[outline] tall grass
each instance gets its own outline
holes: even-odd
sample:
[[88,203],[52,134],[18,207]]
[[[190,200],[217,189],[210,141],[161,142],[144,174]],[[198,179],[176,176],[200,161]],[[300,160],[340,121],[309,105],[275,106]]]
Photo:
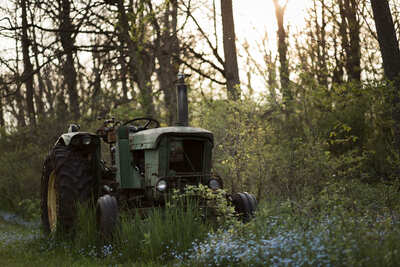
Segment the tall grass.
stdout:
[[126,260],[131,259],[141,260],[145,261],[150,259],[165,260],[173,260],[178,255],[189,249],[192,245],[193,241],[204,239],[211,227],[204,222],[201,217],[200,211],[193,203],[185,208],[177,206],[164,209],[152,209],[146,218],[142,219],[138,216],[131,217],[126,215],[122,215],[122,228],[117,243],[119,252],[122,258]]
[[77,225],[74,237],[71,239],[63,239],[47,240],[46,250],[58,249],[63,248],[67,254],[71,253],[76,256],[91,257],[113,263],[126,262],[140,262],[145,263],[173,261],[192,247],[193,242],[204,240],[211,228],[209,224],[203,220],[202,211],[194,202],[188,202],[185,206],[179,205],[173,205],[167,208],[158,208],[148,209],[145,215],[134,214],[135,210],[129,211],[122,211],[120,215],[120,224],[117,228],[113,240],[108,241],[100,240],[97,232],[96,223],[95,210],[87,205],[83,205],[78,208],[78,216]]
[[83,248],[96,247],[96,241],[98,244],[98,237],[96,219],[96,211],[92,204],[88,204],[78,205],[78,218],[74,236],[73,237],[73,245],[77,248]]

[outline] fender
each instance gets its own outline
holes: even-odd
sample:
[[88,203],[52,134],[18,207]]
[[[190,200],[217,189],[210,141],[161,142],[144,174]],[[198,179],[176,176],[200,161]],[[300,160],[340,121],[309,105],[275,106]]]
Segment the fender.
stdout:
[[65,133],[60,136],[56,142],[55,145],[60,144],[60,143],[66,145],[64,146],[68,146],[70,143],[73,137],[77,135],[89,135],[93,136],[93,134],[88,132],[68,132],[70,133]]

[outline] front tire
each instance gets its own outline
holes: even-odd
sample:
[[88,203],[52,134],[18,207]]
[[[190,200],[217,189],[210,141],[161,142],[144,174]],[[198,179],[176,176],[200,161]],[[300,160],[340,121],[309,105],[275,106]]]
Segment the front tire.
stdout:
[[96,180],[94,175],[93,166],[90,159],[77,151],[73,151],[71,148],[61,145],[57,145],[46,159],[43,168],[41,186],[41,216],[43,229],[45,234],[56,233],[72,233],[77,219],[77,205],[89,201],[95,197]]
[[118,205],[116,200],[114,196],[111,196],[107,194],[99,198],[97,202],[96,215],[97,226],[98,232],[100,236],[100,240],[105,241],[110,241],[113,237],[115,233],[118,223]]
[[241,192],[243,193],[236,193],[232,195],[231,200],[233,206],[237,215],[242,222],[246,222],[250,221],[254,214],[257,207],[257,202],[254,196],[253,195],[246,192]]

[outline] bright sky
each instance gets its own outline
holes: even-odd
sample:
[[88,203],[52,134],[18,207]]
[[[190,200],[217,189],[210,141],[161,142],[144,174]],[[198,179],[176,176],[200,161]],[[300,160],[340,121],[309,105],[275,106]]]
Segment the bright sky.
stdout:
[[[267,32],[268,38],[268,48],[272,51],[273,55],[277,53],[277,25],[273,0],[233,0],[233,7],[236,37],[238,41],[237,44],[238,53],[244,55],[242,48],[243,43],[247,41],[250,47],[250,51],[253,57],[257,62],[262,63],[264,56],[256,46],[261,44]],[[306,8],[312,5],[312,0],[289,0],[284,17],[285,26],[290,25],[289,37],[299,29],[304,28],[305,24]],[[265,88],[264,84],[258,77],[252,76],[252,84],[257,94]],[[245,83],[246,77],[246,63],[244,58],[239,58],[239,68],[241,68],[240,75],[241,81]],[[220,10],[219,1],[217,0],[217,9]],[[287,0],[280,0],[281,5]]]
[[[251,39],[255,40],[264,37],[267,31],[269,38],[275,40],[277,27],[273,0],[233,0],[233,5],[235,25],[237,35],[239,40],[245,37],[250,41]],[[289,0],[284,18],[285,22],[289,22],[292,29],[296,27],[302,28],[305,24],[305,19],[304,21],[306,7],[312,3],[311,0]],[[280,3],[284,3],[286,0],[281,0]]]

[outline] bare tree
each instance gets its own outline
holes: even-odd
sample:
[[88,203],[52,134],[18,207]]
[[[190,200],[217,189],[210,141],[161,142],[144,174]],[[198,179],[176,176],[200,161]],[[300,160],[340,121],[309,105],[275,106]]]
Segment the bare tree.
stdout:
[[342,42],[343,49],[345,53],[345,66],[348,77],[349,75],[349,80],[352,80],[360,82],[361,78],[361,58],[360,35],[360,31],[361,27],[360,22],[357,16],[358,8],[358,0],[339,0],[338,2],[340,13],[341,20],[339,24],[340,34]]
[[236,39],[235,34],[233,13],[232,6],[232,0],[221,0],[221,12],[222,20],[223,36],[224,56],[225,60],[224,65],[225,76],[227,85],[228,94],[228,98],[235,100],[240,99],[240,83],[238,67],[236,49]]
[[22,75],[26,90],[26,96],[27,110],[29,121],[31,125],[36,125],[35,113],[34,102],[34,96],[33,73],[33,66],[30,59],[29,47],[31,42],[28,36],[28,31],[27,8],[27,0],[21,0],[21,5],[22,17],[21,15],[22,23],[22,32],[21,43],[22,47],[23,59],[24,71]]
[[152,22],[156,32],[155,50],[159,65],[156,71],[160,87],[160,91],[162,91],[164,95],[164,103],[167,115],[167,121],[170,126],[176,122],[176,99],[175,84],[180,64],[179,57],[180,59],[180,48],[178,34],[178,0],[172,0],[166,2],[159,12],[161,15],[161,19],[157,20],[156,12],[152,7],[151,10],[154,13]]
[[[140,92],[140,102],[145,114],[149,116],[155,116],[155,109],[152,89],[151,84],[151,78],[154,72],[155,68],[154,54],[151,50],[151,43],[147,42],[148,33],[146,30],[148,26],[145,23],[144,19],[146,15],[143,11],[146,4],[144,0],[138,1],[134,5],[135,10],[131,10],[129,19],[123,0],[118,0],[119,28],[118,26],[119,36],[122,45],[126,45],[129,57],[128,62],[131,78],[136,82]],[[135,25],[135,27],[131,27],[131,25]]]
[[[188,34],[183,41],[181,36],[181,49],[183,56],[179,59],[183,65],[199,75],[201,77],[213,83],[227,88],[227,94],[229,99],[239,99],[241,94],[239,87],[240,83],[237,64],[236,48],[233,17],[232,3],[221,3],[221,16],[217,15],[215,1],[213,0],[212,11],[213,16],[209,19],[213,21],[213,32],[205,30],[198,19],[194,16],[192,11],[196,8],[191,6],[191,0],[186,3],[182,2],[182,6],[187,16],[194,24],[194,26],[197,30],[196,34]],[[225,57],[221,56],[219,50],[218,25],[225,25],[219,22],[219,17],[224,21],[223,15],[227,20],[227,24],[223,30],[224,37],[228,40],[224,41],[224,51]],[[199,37],[204,41],[204,45],[199,50]],[[225,44],[228,50],[225,53]],[[229,13],[232,13],[230,20]],[[200,6],[204,2],[199,2]],[[236,91],[228,91],[232,89]],[[237,75],[235,74],[237,70]],[[228,72],[230,76],[228,77]]]
[[[321,10],[320,15],[318,14],[317,1],[315,0],[313,1],[314,7],[314,21],[316,40],[317,40],[316,45],[316,52],[317,64],[316,75],[318,80],[321,84],[326,86],[328,85],[327,62],[328,55],[327,54],[328,50],[326,37],[327,19],[326,12],[324,7],[325,5],[325,0],[319,0],[322,7]],[[319,24],[319,17],[321,22]]]
[[273,0],[278,27],[277,35],[278,37],[278,48],[280,67],[279,71],[280,77],[281,88],[284,102],[290,101],[292,99],[292,95],[289,84],[290,80],[289,79],[290,74],[289,71],[289,64],[287,56],[288,51],[287,36],[284,25],[284,16],[287,5],[288,4],[288,0],[284,4],[280,4],[278,0]]
[[77,87],[77,73],[75,67],[74,54],[75,50],[74,43],[75,43],[74,36],[76,33],[75,27],[72,23],[70,14],[71,10],[71,4],[70,0],[59,0],[58,2],[60,11],[59,16],[60,21],[59,30],[59,35],[63,50],[66,57],[63,68],[64,77],[69,99],[70,106],[70,110],[72,114],[74,119],[78,119],[80,115],[79,101]]
[[[3,97],[0,93],[0,127],[4,127],[5,126],[4,111]],[[0,77],[0,86],[5,86],[4,83],[4,82],[1,76]],[[1,88],[0,92],[2,92],[4,89],[5,88]]]
[[[39,119],[40,119],[40,117],[45,115],[45,104],[43,100],[43,97],[45,93],[45,85],[41,70],[38,70],[36,75],[37,79],[37,83],[38,90],[35,91],[35,97],[36,109],[36,113]],[[39,46],[37,39],[36,30],[34,27],[31,27],[32,39],[31,37],[32,44],[31,48],[32,47],[34,59],[35,69],[40,69],[41,68],[39,59],[40,53],[38,46]],[[35,21],[34,16],[35,11],[31,9],[30,16],[32,17],[32,21]]]

